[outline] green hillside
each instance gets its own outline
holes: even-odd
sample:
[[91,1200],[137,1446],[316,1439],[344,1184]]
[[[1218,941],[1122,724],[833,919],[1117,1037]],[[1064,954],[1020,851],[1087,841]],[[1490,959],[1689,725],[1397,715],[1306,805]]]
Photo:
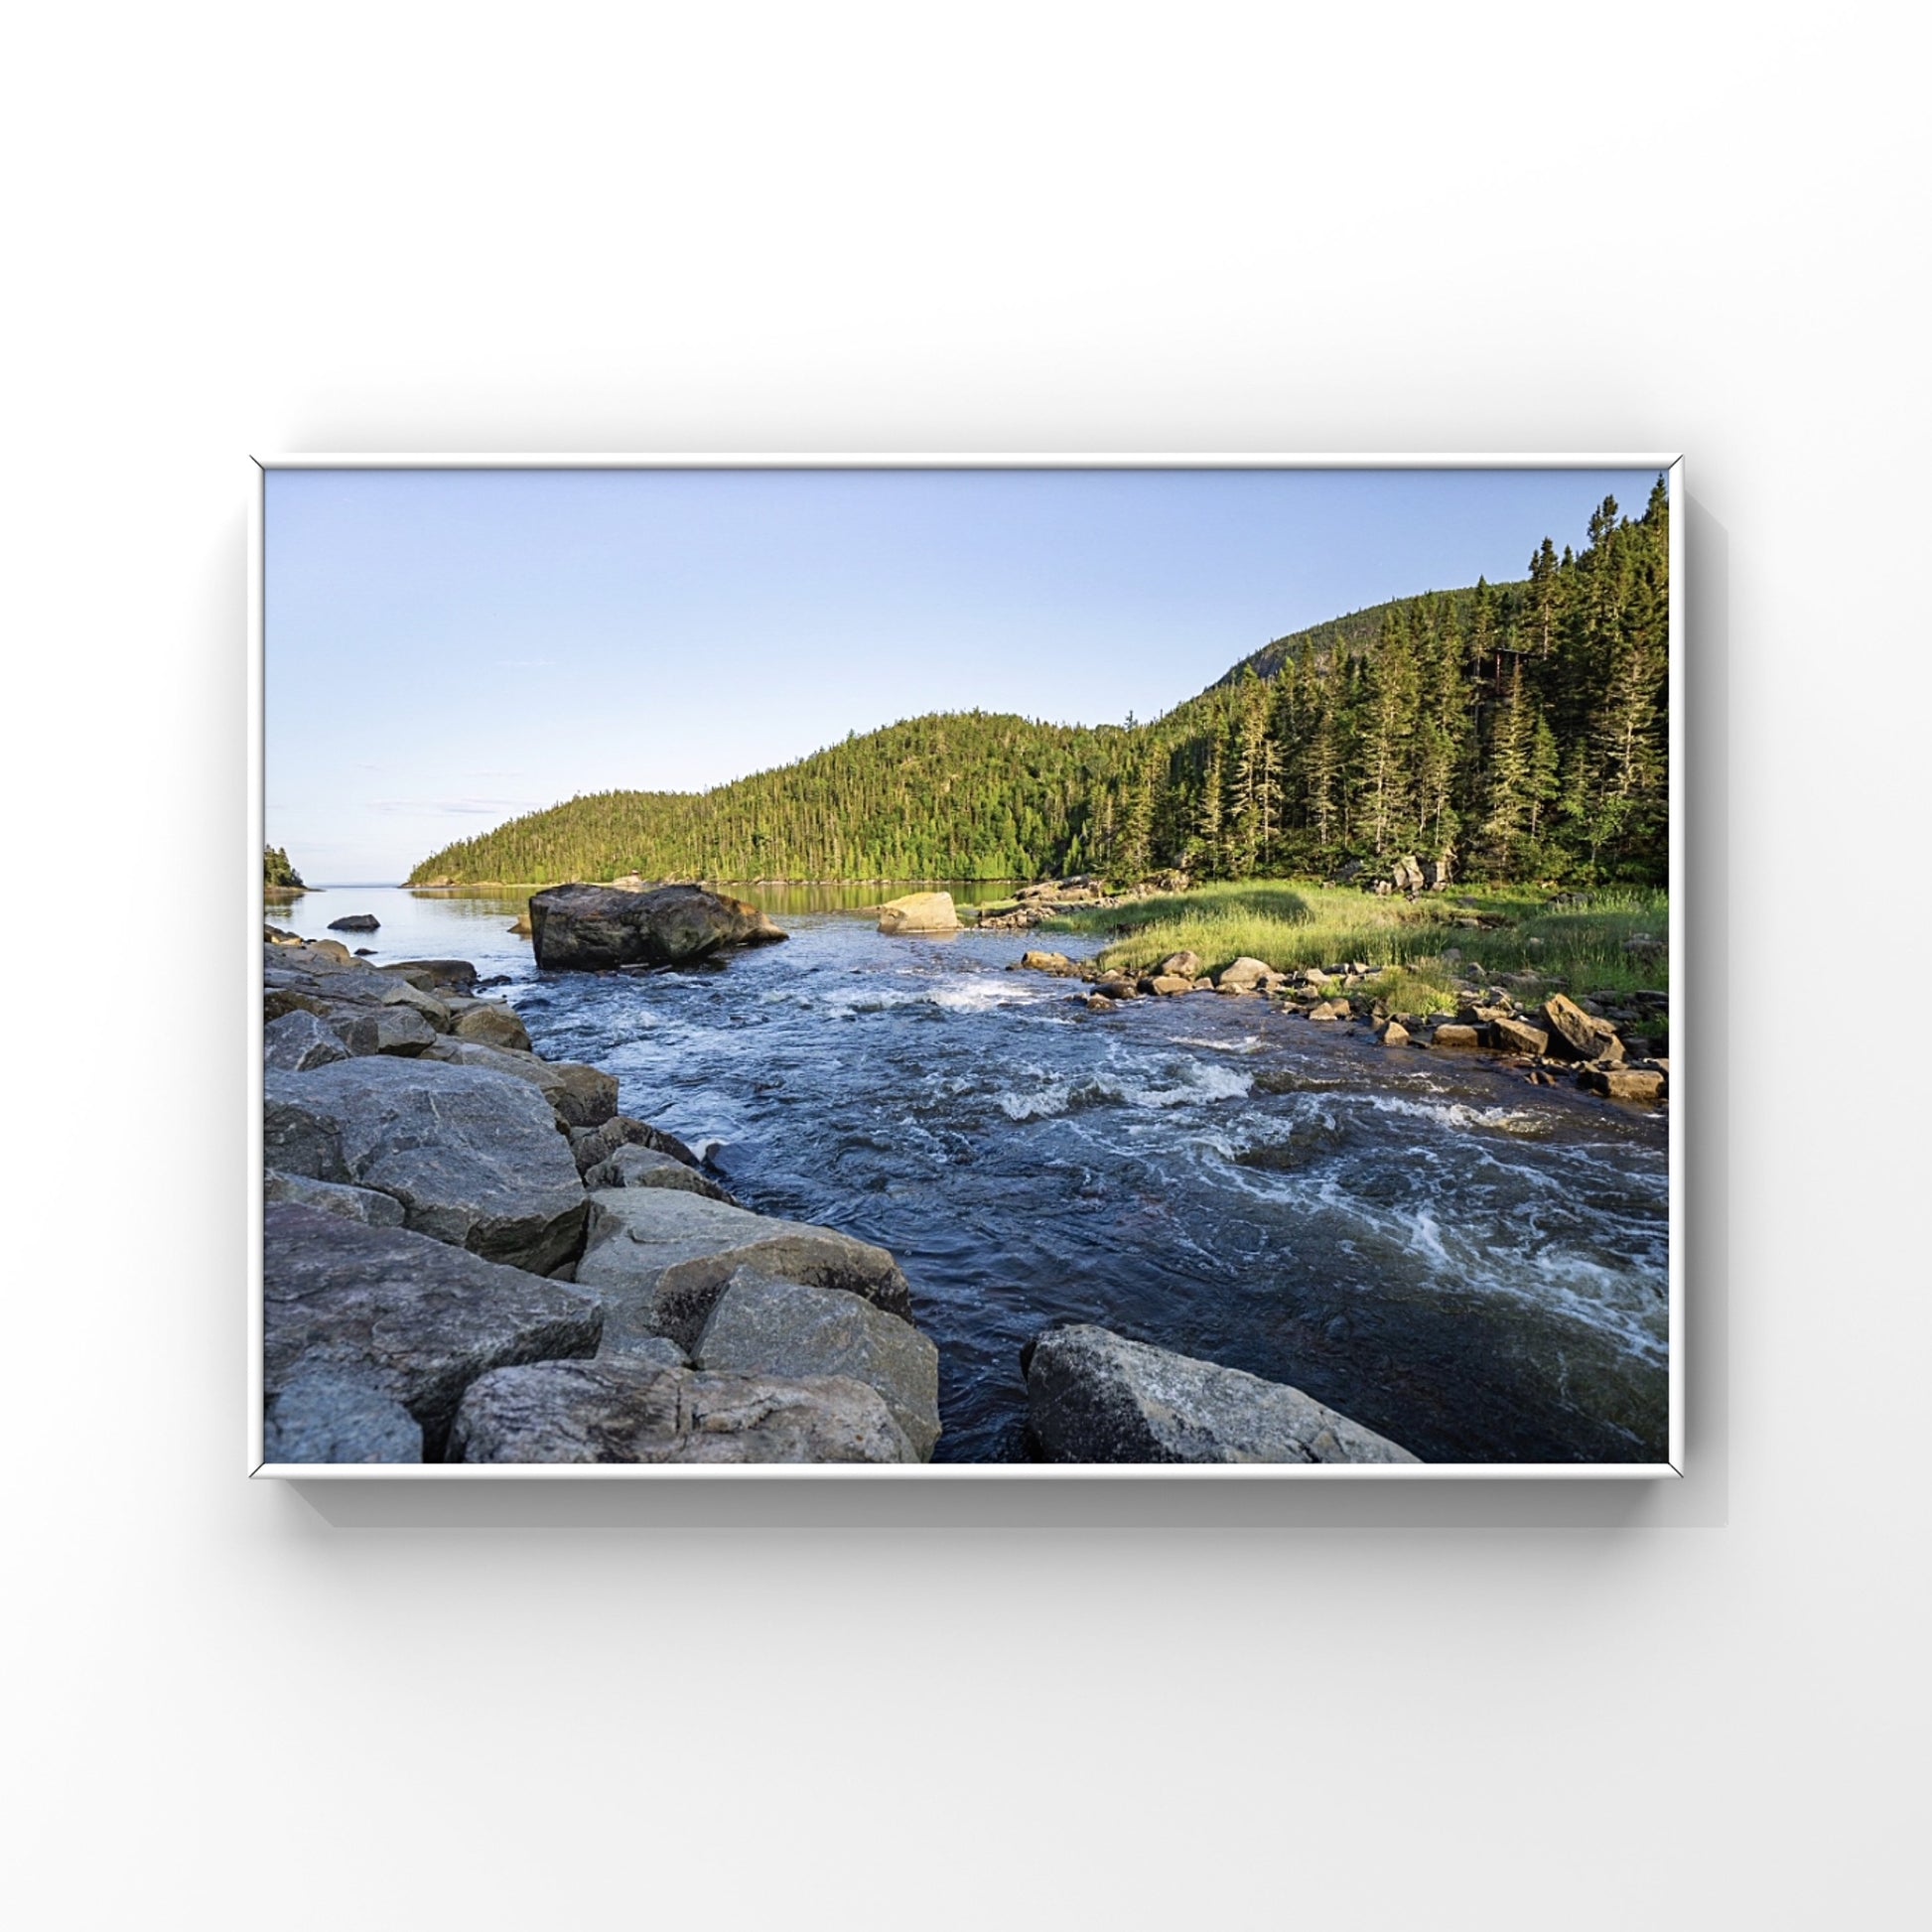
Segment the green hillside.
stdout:
[[1094,869],[1124,880],[1174,865],[1207,877],[1329,873],[1353,859],[1449,856],[1461,876],[1662,883],[1668,870],[1668,501],[1661,478],[1641,517],[1626,517],[1606,498],[1577,552],[1543,538],[1523,580],[1401,599],[1277,639],[1167,716],[1140,727],[1065,728],[974,712],[908,720],[701,794],[612,792],[574,799],[431,854],[410,881],[545,883],[578,878],[794,879],[1029,878]]

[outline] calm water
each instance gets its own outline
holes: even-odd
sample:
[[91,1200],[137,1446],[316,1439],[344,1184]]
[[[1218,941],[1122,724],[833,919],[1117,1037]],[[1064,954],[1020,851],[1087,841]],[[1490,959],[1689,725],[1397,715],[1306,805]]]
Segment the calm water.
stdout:
[[942,1461],[1023,1456],[1021,1345],[1053,1318],[1077,1318],[1307,1389],[1429,1459],[1662,1460],[1667,1429],[1667,1156],[1662,1116],[1539,1087],[1478,1057],[1382,1050],[1370,1037],[1206,995],[1089,1015],[1062,982],[1004,970],[1028,945],[1021,933],[885,940],[866,917],[824,901],[876,902],[879,888],[743,889],[787,925],[793,939],[699,971],[647,975],[536,975],[527,943],[506,932],[522,901],[340,887],[268,916],[310,936],[346,911],[376,913],[375,959],[455,955],[513,978],[506,990],[545,1054],[589,1061],[618,1075],[623,1112],[667,1126],[710,1157],[748,1206],[835,1226],[892,1249],[912,1283],[919,1320],[942,1350]]

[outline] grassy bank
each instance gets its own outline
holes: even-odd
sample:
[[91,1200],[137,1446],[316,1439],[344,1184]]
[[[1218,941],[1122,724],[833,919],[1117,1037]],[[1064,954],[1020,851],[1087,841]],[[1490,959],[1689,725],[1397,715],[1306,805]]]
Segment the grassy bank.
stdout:
[[[1254,881],[1203,886],[1195,891],[1061,916],[1045,930],[1116,937],[1102,963],[1143,972],[1175,950],[1194,950],[1210,972],[1245,954],[1283,971],[1360,961],[1388,971],[1376,991],[1398,1012],[1452,1011],[1458,1004],[1456,984],[1533,970],[1574,993],[1669,989],[1668,898],[1663,893],[1621,890],[1593,894],[1580,902],[1553,903],[1549,895],[1522,889],[1453,891],[1415,901],[1305,882]],[[1653,938],[1660,950],[1631,952],[1627,940]]]

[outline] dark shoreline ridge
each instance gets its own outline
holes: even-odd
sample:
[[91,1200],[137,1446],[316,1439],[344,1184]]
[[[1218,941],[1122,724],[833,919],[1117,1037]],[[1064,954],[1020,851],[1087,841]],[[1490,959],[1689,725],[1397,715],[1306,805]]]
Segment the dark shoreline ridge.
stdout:
[[[939,1437],[937,1348],[917,1326],[907,1280],[890,1252],[829,1228],[760,1215],[738,1205],[675,1136],[617,1113],[617,1081],[596,1067],[542,1059],[512,1009],[488,998],[468,961],[427,959],[369,968],[337,941],[306,941],[272,926],[265,929],[264,1447],[268,1463],[316,1465],[428,1461],[704,1463],[927,1461]],[[1035,1445],[1053,1461],[1413,1461],[1407,1450],[1297,1391],[1087,1327],[1073,1337],[1051,1329],[1027,1353]],[[680,914],[757,930],[734,944],[783,937],[756,907],[720,899],[715,914],[680,900]]]

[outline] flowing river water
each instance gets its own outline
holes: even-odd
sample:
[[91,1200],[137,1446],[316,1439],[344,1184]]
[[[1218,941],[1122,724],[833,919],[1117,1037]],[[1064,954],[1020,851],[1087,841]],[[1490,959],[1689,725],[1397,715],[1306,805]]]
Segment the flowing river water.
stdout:
[[[707,1157],[736,1196],[758,1211],[829,1224],[892,1250],[912,1284],[917,1320],[940,1346],[943,1435],[936,1460],[1004,1460],[1026,1456],[1021,1348],[1047,1323],[1074,1318],[1302,1388],[1433,1461],[1659,1461],[1667,1453],[1668,1152],[1663,1115],[1528,1081],[1484,1055],[1382,1048],[1369,1035],[1203,993],[1089,1014],[1068,982],[1007,970],[1031,942],[1026,934],[966,931],[952,938],[885,939],[859,906],[884,897],[879,888],[739,889],[780,919],[792,939],[689,972],[537,975],[528,943],[506,930],[523,899],[339,887],[268,914],[310,937],[346,912],[374,912],[373,960],[459,956],[498,974],[542,1054],[590,1062],[618,1076],[622,1112],[666,1127]],[[1095,946],[1052,937],[1038,942],[1078,956]]]

